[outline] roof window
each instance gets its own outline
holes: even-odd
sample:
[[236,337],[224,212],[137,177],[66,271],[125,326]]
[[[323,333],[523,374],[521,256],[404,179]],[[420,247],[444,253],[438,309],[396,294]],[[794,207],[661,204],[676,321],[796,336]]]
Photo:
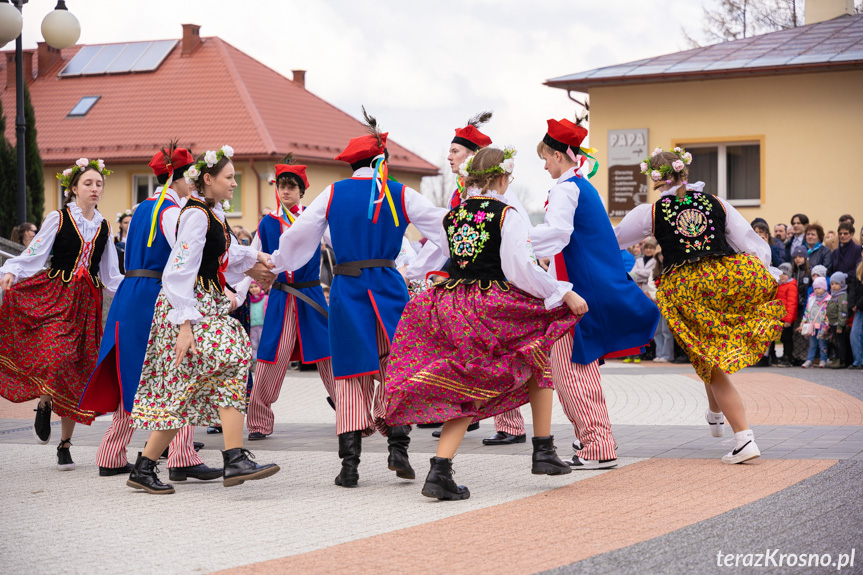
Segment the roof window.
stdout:
[[100,96],[85,96],[77,103],[69,113],[67,117],[82,117],[86,115],[97,101],[102,97]]

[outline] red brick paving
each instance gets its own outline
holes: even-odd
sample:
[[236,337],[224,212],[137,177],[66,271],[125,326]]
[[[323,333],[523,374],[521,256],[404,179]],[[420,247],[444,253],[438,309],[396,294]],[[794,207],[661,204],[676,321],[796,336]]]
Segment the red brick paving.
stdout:
[[[837,462],[822,460],[760,460],[746,465],[728,466],[714,460],[650,459],[538,495],[440,520],[306,553],[221,571],[220,575],[252,575],[280,573],[330,574],[346,570],[359,573],[463,574],[527,574],[562,566],[600,554],[648,540],[745,505],[788,487],[829,468]],[[458,502],[429,502],[429,505],[458,505]]]

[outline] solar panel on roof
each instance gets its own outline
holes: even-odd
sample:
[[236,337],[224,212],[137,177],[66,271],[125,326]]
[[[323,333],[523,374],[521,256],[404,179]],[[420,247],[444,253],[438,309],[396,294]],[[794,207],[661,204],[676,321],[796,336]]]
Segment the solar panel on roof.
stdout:
[[173,48],[177,44],[177,40],[155,41],[131,68],[132,72],[147,71],[151,71],[156,69],[168,55]]
[[84,46],[58,75],[62,77],[86,75],[137,72],[149,72],[157,69],[177,43],[177,39],[163,41],[129,43],[121,44]]
[[125,43],[116,45],[108,45],[102,46],[101,50],[95,55],[81,72],[83,74],[98,74],[105,73],[108,67],[126,47]]
[[81,72],[95,55],[99,52],[102,46],[83,46],[72,59],[63,69],[59,75],[64,76],[80,75]]
[[134,64],[146,50],[150,46],[150,42],[140,42],[125,45],[125,48],[122,52],[111,64],[105,72],[112,73],[129,72]]

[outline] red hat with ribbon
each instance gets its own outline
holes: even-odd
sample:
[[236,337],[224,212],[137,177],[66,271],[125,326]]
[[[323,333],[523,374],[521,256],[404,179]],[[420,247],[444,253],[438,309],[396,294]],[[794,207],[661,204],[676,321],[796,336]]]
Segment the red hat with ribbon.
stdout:
[[182,177],[185,171],[196,161],[187,148],[176,148],[173,143],[167,150],[161,150],[154,155],[148,165],[157,177],[159,184],[165,184],[168,180],[169,174],[173,174],[171,181],[172,182]]
[[588,134],[588,130],[579,124],[588,117],[585,114],[584,118],[579,118],[578,123],[566,119],[558,120],[551,119],[547,120],[547,132],[543,138],[543,143],[553,150],[557,151],[566,155],[575,163],[577,167],[581,167],[588,158],[595,161],[588,178],[592,178],[598,170],[598,161],[589,153],[595,153],[595,150],[581,147]]
[[492,144],[492,139],[481,132],[478,128],[492,118],[493,113],[486,111],[476,115],[470,119],[465,127],[456,129],[454,138],[451,142],[463,146],[473,152],[475,152]]
[[276,183],[281,175],[286,174],[292,174],[297,178],[302,185],[304,191],[309,188],[309,182],[306,175],[307,166],[303,165],[275,164],[275,179],[272,183]]
[[353,164],[360,161],[373,158],[385,152],[388,133],[380,133],[378,138],[375,134],[368,134],[351,139],[346,147],[339,155],[335,157],[335,160]]

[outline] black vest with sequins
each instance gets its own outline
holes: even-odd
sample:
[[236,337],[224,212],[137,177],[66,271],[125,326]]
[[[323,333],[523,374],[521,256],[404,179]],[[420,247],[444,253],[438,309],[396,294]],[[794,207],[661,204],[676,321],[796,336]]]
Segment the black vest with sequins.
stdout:
[[190,197],[181,213],[181,218],[184,211],[191,209],[201,209],[206,213],[208,220],[208,226],[205,243],[202,254],[202,258],[197,276],[198,285],[205,291],[222,290],[218,272],[221,264],[221,259],[227,250],[229,243],[229,234],[226,227],[205,202],[197,198]]
[[103,219],[98,230],[92,242],[85,242],[71,214],[70,207],[60,210],[60,223],[53,247],[49,277],[53,278],[60,276],[62,281],[68,283],[73,277],[79,260],[83,260],[83,267],[89,274],[91,282],[98,287],[102,286],[98,276],[101,259],[110,236],[110,230],[107,221]]
[[704,192],[688,191],[685,197],[681,199],[674,195],[664,196],[653,205],[653,219],[654,235],[662,248],[663,262],[663,273],[686,264],[708,257],[731,255],[736,252],[727,244],[725,233],[726,219],[725,209],[719,200],[713,196]]
[[481,282],[481,284],[506,281],[501,265],[500,250],[502,238],[502,226],[505,213],[510,207],[502,201],[487,197],[469,197],[459,206],[448,212],[444,218],[444,226],[446,230],[451,260],[448,284]]

